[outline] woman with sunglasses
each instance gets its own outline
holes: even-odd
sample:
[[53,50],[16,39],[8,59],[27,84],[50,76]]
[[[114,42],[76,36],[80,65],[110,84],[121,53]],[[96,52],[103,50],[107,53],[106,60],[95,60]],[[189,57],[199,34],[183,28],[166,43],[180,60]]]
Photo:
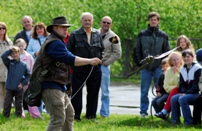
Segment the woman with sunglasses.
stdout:
[[[13,45],[12,41],[8,38],[7,31],[7,27],[5,23],[4,22],[0,22],[0,55],[4,54],[2,53],[4,52],[9,49],[10,49],[11,45],[12,47]],[[7,74],[6,72],[7,70],[4,64],[3,63],[2,59],[0,57],[0,112],[2,112],[3,106],[5,95],[6,89],[5,91],[6,87],[5,89],[6,74]]]

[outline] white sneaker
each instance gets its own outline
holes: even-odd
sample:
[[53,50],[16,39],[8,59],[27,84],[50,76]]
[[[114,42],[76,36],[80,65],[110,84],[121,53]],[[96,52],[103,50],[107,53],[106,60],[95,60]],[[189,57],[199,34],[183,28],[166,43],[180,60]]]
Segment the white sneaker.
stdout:
[[143,113],[141,113],[141,118],[146,118],[147,116],[147,114]]

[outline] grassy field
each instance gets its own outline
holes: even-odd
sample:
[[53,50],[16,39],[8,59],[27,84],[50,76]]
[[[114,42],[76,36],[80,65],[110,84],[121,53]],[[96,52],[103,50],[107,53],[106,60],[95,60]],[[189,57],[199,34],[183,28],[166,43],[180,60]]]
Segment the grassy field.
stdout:
[[[169,119],[168,121],[163,121],[157,118],[153,118],[153,119],[149,116],[148,118],[142,119],[137,115],[125,115],[113,114],[108,118],[102,118],[98,116],[96,120],[88,120],[83,117],[81,122],[74,122],[74,130],[77,131],[163,131],[171,131],[169,130],[176,131],[182,131],[186,130],[191,131],[197,131],[202,128],[202,126],[189,127],[185,127],[184,125],[175,126],[171,126],[169,123]],[[43,119],[34,119],[29,116],[29,114],[26,115],[26,118],[16,118],[12,113],[10,118],[8,119],[3,118],[1,114],[0,119],[0,131],[44,131],[49,121],[49,116],[45,114],[43,114]]]

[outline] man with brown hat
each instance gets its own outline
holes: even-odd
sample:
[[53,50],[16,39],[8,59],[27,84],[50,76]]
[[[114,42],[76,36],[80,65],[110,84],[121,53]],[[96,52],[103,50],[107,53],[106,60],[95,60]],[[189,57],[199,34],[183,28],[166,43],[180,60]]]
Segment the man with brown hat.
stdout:
[[74,110],[68,97],[66,93],[66,86],[69,82],[68,78],[69,76],[68,69],[70,65],[78,66],[87,65],[97,65],[101,63],[101,60],[97,58],[93,58],[89,59],[78,57],[74,55],[66,48],[63,40],[67,35],[68,29],[71,25],[67,22],[65,17],[61,16],[53,19],[52,24],[47,27],[47,30],[50,34],[44,43],[41,47],[40,51],[33,68],[33,72],[31,78],[31,80],[35,78],[39,78],[42,73],[47,72],[45,77],[41,78],[40,80],[42,88],[42,100],[44,101],[46,108],[49,113],[50,117],[50,121],[48,126],[47,131],[73,131]]

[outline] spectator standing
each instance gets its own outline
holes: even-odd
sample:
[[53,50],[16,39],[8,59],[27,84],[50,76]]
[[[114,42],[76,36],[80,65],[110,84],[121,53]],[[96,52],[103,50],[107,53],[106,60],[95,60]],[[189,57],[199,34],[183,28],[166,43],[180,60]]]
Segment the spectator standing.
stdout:
[[[101,81],[101,65],[94,66],[88,65],[84,66],[73,66],[72,83],[71,82],[72,86],[73,93],[72,91],[73,98],[71,99],[75,112],[75,120],[81,121],[80,117],[82,109],[82,91],[84,81],[86,83],[87,91],[87,97],[86,114],[86,118],[89,119],[94,119],[96,118],[96,114],[98,102],[98,98]],[[68,41],[67,48],[75,55],[86,58],[90,58],[97,57],[101,59],[102,58],[102,54],[104,47],[103,48],[102,38],[98,31],[96,29],[92,28],[93,20],[93,16],[90,12],[86,12],[82,13],[81,18],[82,27],[72,32]]]
[[[6,50],[10,49],[13,45],[12,41],[9,38],[7,34],[7,26],[4,22],[0,22],[0,54],[2,55]],[[2,60],[1,58],[0,61],[0,113],[2,112],[4,100],[6,92],[6,87],[5,85],[7,73],[7,69]]]
[[[140,61],[147,57],[148,56],[154,56],[159,55],[166,52],[166,51],[170,50],[170,46],[167,34],[161,30],[159,28],[160,17],[158,13],[154,12],[149,12],[148,17],[149,24],[147,29],[141,31],[138,35],[136,39],[134,50],[134,59],[135,59],[138,66],[141,66]],[[149,104],[148,94],[149,88],[151,84],[153,78],[155,85],[157,88],[157,83],[160,75],[162,72],[160,67],[161,61],[159,58],[158,60],[154,60],[148,67],[142,70],[141,71],[141,90],[140,88],[141,93],[140,100],[140,113],[142,118],[145,118],[148,114],[147,112]]]
[[42,22],[38,22],[34,27],[32,33],[32,38],[30,39],[27,49],[25,50],[33,56],[33,57],[35,61],[38,55],[38,53],[41,47],[48,35],[48,33],[46,29],[46,25]]
[[31,17],[27,15],[25,15],[24,17],[23,15],[22,22],[23,30],[19,31],[14,38],[14,44],[18,38],[20,38],[24,39],[24,40],[28,46],[29,41],[31,38],[31,34],[33,23],[33,21]]
[[66,18],[62,16],[53,18],[52,24],[47,27],[47,31],[52,34],[50,34],[45,41],[40,50],[37,58],[34,65],[32,74],[31,79],[38,78],[41,72],[45,70],[48,71],[47,75],[40,80],[42,88],[42,100],[44,101],[46,108],[49,113],[50,117],[50,121],[48,126],[47,131],[73,131],[74,110],[70,101],[66,93],[66,86],[69,82],[68,80],[69,74],[67,71],[69,67],[68,65],[82,66],[83,65],[91,65],[95,66],[101,64],[101,60],[97,58],[88,59],[75,56],[66,48],[63,40],[67,35],[68,31],[67,30],[71,25],[67,23]]
[[[41,47],[48,35],[48,33],[46,29],[46,25],[42,22],[37,22],[32,31],[32,37],[29,42],[27,49],[26,49],[28,53],[30,53],[33,57],[35,61],[38,55],[38,53]],[[38,108],[41,113],[43,113],[43,107],[44,103],[42,101],[41,104]]]
[[194,101],[199,95],[199,80],[201,75],[201,71],[202,67],[197,63],[194,62],[194,53],[191,49],[187,49],[182,52],[182,55],[184,63],[185,63],[183,67],[180,71],[180,76],[179,93],[175,95],[171,98],[171,108],[172,106],[171,123],[174,124],[180,124],[180,106],[182,111],[182,112],[184,119],[184,124],[189,126],[192,125],[193,125],[193,119],[189,105],[194,103]]
[[[25,51],[26,47],[26,43],[22,38],[18,38],[20,39],[17,39],[15,44],[18,48],[19,46],[20,52],[20,60],[24,62],[24,64],[25,62],[27,66],[30,71],[30,73],[32,73],[32,69],[34,64],[34,60],[32,56],[28,53]],[[30,107],[32,106],[28,106],[28,108],[30,115],[34,118],[41,118],[40,111],[39,113],[38,107],[34,106]],[[28,84],[24,85],[23,87],[24,93],[27,90],[28,86]],[[24,115],[25,118],[25,116],[24,111],[22,115]],[[24,104],[26,104],[25,102]]]
[[6,83],[6,94],[4,103],[3,116],[7,118],[10,116],[11,106],[13,99],[14,97],[15,99],[15,113],[17,117],[22,117],[22,110],[23,92],[23,86],[27,84],[29,80],[30,76],[30,72],[25,63],[20,60],[20,50],[18,47],[14,46],[12,48],[4,52],[2,56],[1,57],[4,63],[8,70],[7,78]]
[[[101,21],[100,23],[101,27],[99,30],[103,40],[104,50],[102,61],[101,69],[102,73],[101,88],[102,94],[101,99],[102,105],[101,103],[100,116],[103,117],[109,117],[110,113],[109,107],[110,103],[109,94],[110,76],[110,65],[115,61],[121,57],[122,51],[121,47],[121,43],[120,39],[117,34],[116,34],[110,29],[112,26],[112,19],[108,16],[104,16]],[[118,40],[116,42],[112,42],[111,39],[113,38]]]

